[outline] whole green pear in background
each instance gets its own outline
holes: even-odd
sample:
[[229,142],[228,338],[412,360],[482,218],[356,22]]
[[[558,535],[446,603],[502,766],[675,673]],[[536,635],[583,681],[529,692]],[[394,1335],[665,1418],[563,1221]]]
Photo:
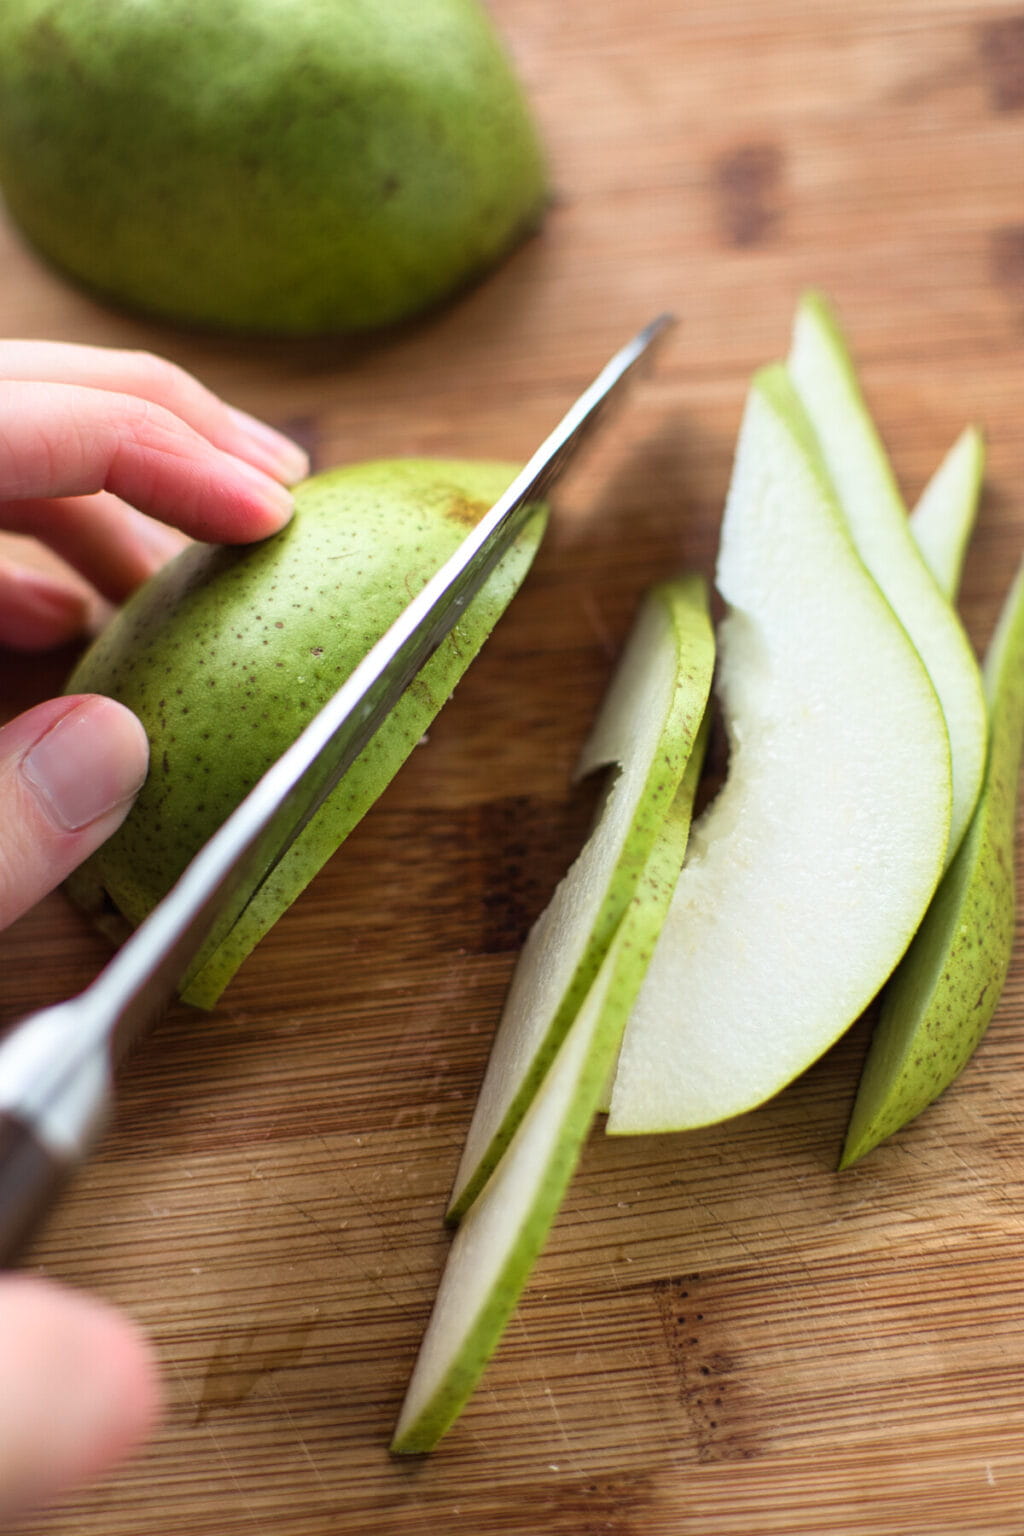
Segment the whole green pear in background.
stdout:
[[307,334],[360,330],[396,322],[439,302],[495,264],[541,218],[547,195],[543,156],[528,105],[504,47],[479,0],[49,0],[4,0],[0,10],[0,189],[12,215],[39,252],[101,296],[173,321],[241,332]]
[[[67,692],[95,692],[115,697],[137,713],[150,736],[150,769],[145,785],[123,826],[67,882],[70,896],[115,937],[140,922],[180,875],[186,864],[508,486],[517,470],[503,463],[406,459],[360,463],[315,476],[296,488],[296,516],[280,533],[261,543],[240,547],[192,545],[133,595],[84,656],[68,681]],[[420,740],[520,585],[542,535],[544,518],[539,510],[358,759],[226,935],[199,959],[181,992],[187,1001],[210,1007],[249,952],[306,885],[375,800]]]

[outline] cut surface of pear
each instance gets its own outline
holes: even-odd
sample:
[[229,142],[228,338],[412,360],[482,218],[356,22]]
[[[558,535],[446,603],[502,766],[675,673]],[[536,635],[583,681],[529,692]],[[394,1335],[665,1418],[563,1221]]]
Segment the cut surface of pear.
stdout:
[[[69,692],[95,691],[113,696],[137,712],[150,740],[150,774],[125,823],[67,882],[68,893],[102,926],[134,928],[169,889],[193,855],[344,679],[510,483],[516,466],[477,461],[401,459],[350,465],[311,478],[296,488],[296,516],[278,535],[244,548],[194,545],[154,576],[119,612],[78,664],[67,685]],[[187,1001],[211,1007],[234,972],[362,817],[421,739],[522,582],[542,534],[542,514],[534,519],[376,733],[373,739],[227,933],[201,955],[181,991]]]
[[790,374],[820,443],[822,455],[858,551],[920,653],[941,702],[949,736],[953,778],[953,804],[946,864],[950,863],[969,822],[979,792],[984,768],[987,718],[979,668],[961,622],[928,567],[912,535],[905,507],[886,453],[863,398],[850,354],[833,314],[822,297],[811,293],[799,304],[788,362]]
[[910,515],[910,530],[918,547],[940,589],[951,601],[955,600],[959,587],[963,563],[977,514],[984,470],[985,447],[981,432],[969,426],[960,435],[926,486]]
[[706,715],[684,776],[654,838],[640,882],[603,957],[600,968],[491,1176],[463,1217],[452,1244],[391,1446],[399,1454],[430,1451],[457,1417],[478,1382],[501,1337],[564,1198],[612,1068],[624,1028],[672,894],[685,849],[707,730]]
[[963,1069],[985,1033],[997,1005],[1011,961],[1015,928],[1015,838],[1024,712],[1024,565],[1020,566],[986,655],[984,674],[991,719],[989,754],[985,778],[974,817],[952,866],[946,874],[914,940],[885,992],[852,1113],[840,1166],[848,1167],[930,1105]]
[[783,365],[758,373],[748,396],[722,528],[716,580],[729,610],[719,629],[719,696],[731,747],[726,784],[695,826],[683,870],[623,1041],[611,1097],[608,1129],[612,1134],[674,1131],[712,1123],[751,1109],[779,1091],[833,1043],[877,993],[909,943],[938,881],[948,836],[951,793],[948,741],[941,709],[921,658],[856,552],[805,412]]
[[625,910],[644,875],[644,865],[689,761],[709,697],[714,661],[714,641],[705,582],[695,575],[655,587],[642,603],[622,657],[581,757],[580,773],[619,766],[592,834],[530,933],[514,973],[456,1178],[448,1215],[458,1217],[474,1199],[512,1135],[589,988]]

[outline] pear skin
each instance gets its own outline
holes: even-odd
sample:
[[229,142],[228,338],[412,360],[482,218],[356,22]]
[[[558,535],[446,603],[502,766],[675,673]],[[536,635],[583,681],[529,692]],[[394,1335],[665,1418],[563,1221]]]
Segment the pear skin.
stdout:
[[[406,459],[352,465],[313,477],[296,488],[296,515],[282,531],[264,542],[242,547],[194,545],[157,573],[121,610],[75,668],[66,689],[109,694],[136,711],[148,731],[151,757],[148,779],[123,826],[66,883],[70,896],[102,924],[135,927],[166,892],[198,850],[511,482],[516,466],[483,462]],[[182,990],[186,1000],[210,1008],[242,961],[340,844],[414,749],[521,584],[542,534],[544,518],[538,513],[329,798],[212,953],[200,957]]]

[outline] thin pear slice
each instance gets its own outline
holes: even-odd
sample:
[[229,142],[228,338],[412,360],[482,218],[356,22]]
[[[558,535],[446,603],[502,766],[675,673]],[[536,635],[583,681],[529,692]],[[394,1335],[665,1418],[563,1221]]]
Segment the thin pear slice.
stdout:
[[708,700],[714,664],[714,641],[705,582],[695,574],[656,587],[646,596],[581,759],[581,773],[621,764],[595,829],[529,935],[514,973],[454,1185],[448,1216],[456,1219],[472,1203],[511,1137],[591,985],[618,924],[643,875],[645,863],[687,765]]
[[607,951],[603,967],[493,1175],[463,1219],[455,1235],[390,1448],[401,1454],[431,1451],[462,1410],[499,1341],[558,1210],[576,1166],[619,1038],[604,1007],[625,935]]
[[940,589],[950,601],[955,601],[959,588],[962,566],[977,514],[984,471],[985,447],[981,433],[975,427],[966,427],[958,438],[926,486],[910,515],[910,530],[923,557]]
[[755,1107],[810,1065],[853,1021],[885,982],[912,937],[941,874],[950,816],[950,757],[942,713],[926,668],[855,550],[807,418],[784,366],[757,374],[747,401],[722,531],[716,579],[729,610],[719,629],[719,692],[731,744],[728,779],[695,828],[675,895],[623,1041],[607,1125],[611,1134],[673,1131],[712,1123]]
[[[629,923],[628,953],[623,955],[623,984],[616,995],[619,1006],[624,1008],[620,1038],[639,991],[671,902],[683,863],[692,824],[692,814],[711,732],[713,712],[709,706],[701,722],[696,740],[671,808],[652,850],[636,895],[624,921]],[[608,1114],[618,1054],[617,1048],[596,1106],[597,1113]]]
[[845,1169],[931,1104],[960,1073],[984,1035],[999,1000],[1011,960],[1015,926],[1015,886],[1014,863],[1019,774],[1024,726],[1024,563],[1007,598],[985,660],[984,675],[991,721],[989,754],[985,780],[974,817],[955,860],[943,880],[916,937],[883,996],[879,1016],[857,1094],[840,1164]]
[[603,958],[600,969],[492,1175],[462,1219],[452,1245],[395,1432],[391,1449],[402,1454],[430,1451],[461,1412],[495,1350],[563,1200],[615,1060],[622,1033],[670,900],[685,850],[707,725],[706,716],[684,777],[656,835],[638,887]]
[[790,373],[821,445],[821,451],[858,550],[922,656],[942,705],[949,735],[953,777],[953,807],[946,864],[951,861],[970,820],[980,788],[984,768],[987,717],[979,668],[961,623],[928,568],[910,532],[906,511],[884,448],[863,399],[849,352],[833,315],[820,295],[810,294],[799,304],[788,363]]

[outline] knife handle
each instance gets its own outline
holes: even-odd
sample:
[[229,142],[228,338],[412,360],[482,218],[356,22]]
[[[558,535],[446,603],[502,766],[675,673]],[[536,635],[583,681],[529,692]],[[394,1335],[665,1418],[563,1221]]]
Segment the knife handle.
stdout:
[[73,1165],[56,1156],[38,1138],[30,1127],[11,1114],[0,1110],[0,1267],[11,1265],[65,1185]]

